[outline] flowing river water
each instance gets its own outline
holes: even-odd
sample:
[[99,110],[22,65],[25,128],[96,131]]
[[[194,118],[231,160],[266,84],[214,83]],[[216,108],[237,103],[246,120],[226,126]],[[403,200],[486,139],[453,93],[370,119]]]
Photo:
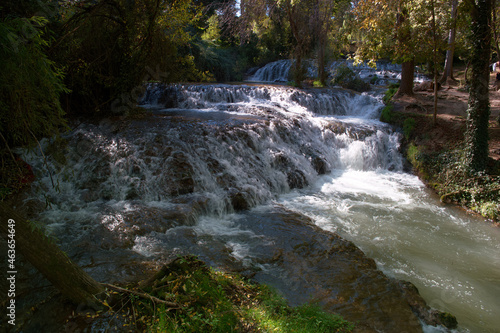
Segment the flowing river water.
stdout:
[[[415,176],[405,171],[404,162],[399,152],[400,134],[377,120],[381,104],[377,98],[336,89],[303,91],[294,88],[266,85],[214,85],[162,86],[150,85],[142,104],[154,115],[80,124],[66,138],[67,143],[57,149],[64,153],[62,160],[49,157],[48,167],[36,152],[23,154],[40,177],[30,201],[51,204],[38,218],[58,240],[69,255],[98,279],[119,281],[131,274],[127,264],[148,260],[165,260],[179,254],[193,253],[217,267],[231,266],[235,270],[276,287],[295,305],[315,297],[342,313],[359,313],[352,318],[363,321],[363,313],[379,313],[367,326],[386,332],[403,332],[382,321],[383,314],[397,311],[399,305],[384,298],[391,288],[386,284],[369,291],[355,271],[329,266],[325,256],[334,248],[354,253],[348,243],[337,243],[334,232],[358,246],[387,276],[412,282],[430,306],[456,315],[460,332],[499,332],[500,318],[500,230],[453,207],[443,205]],[[336,294],[334,286],[348,275],[354,277],[351,294]],[[371,270],[367,276],[389,283]],[[359,259],[361,266],[370,268],[370,261]],[[43,146],[53,150],[56,144],[45,141]],[[427,332],[445,330],[424,325]],[[297,222],[306,215],[308,223]],[[49,173],[57,185],[52,187]]]

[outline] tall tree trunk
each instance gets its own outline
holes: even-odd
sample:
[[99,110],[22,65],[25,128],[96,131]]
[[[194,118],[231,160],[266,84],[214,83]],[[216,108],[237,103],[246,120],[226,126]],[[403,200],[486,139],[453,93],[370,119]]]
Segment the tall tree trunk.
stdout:
[[414,69],[414,60],[410,60],[412,61],[404,62],[402,65],[401,81],[400,86],[398,90],[397,95],[405,95],[412,96],[413,94]]
[[492,0],[492,27],[494,42],[495,49],[497,53],[496,61],[500,61],[500,53],[499,38],[497,28],[498,28],[498,24],[496,12],[496,0]]
[[471,28],[468,36],[469,42],[472,46],[471,57],[471,76],[467,114],[466,145],[466,161],[467,169],[470,173],[474,173],[486,170],[488,158],[488,123],[490,114],[489,97],[489,67],[490,53],[491,31],[490,27],[491,11],[491,0],[469,0],[472,10],[470,11],[471,19]]
[[444,70],[443,75],[440,80],[441,83],[447,83],[448,79],[455,80],[453,76],[453,60],[455,44],[456,30],[456,25],[458,10],[458,0],[452,0],[452,6],[451,11],[452,23],[451,27],[449,31],[448,42],[448,48],[446,53],[445,66]]
[[433,37],[433,69],[434,89],[434,93],[433,116],[433,125],[435,126],[437,122],[437,113],[438,91],[438,83],[437,60],[437,31],[435,13],[435,1],[431,0],[432,23]]
[[[0,202],[0,235],[7,240],[8,244],[12,244],[16,252],[20,252],[28,262],[29,262],[66,297],[76,304],[83,304],[97,308],[99,303],[96,297],[104,291],[104,287],[92,278],[84,271],[70,260],[65,253],[60,250],[56,244],[51,241],[36,228],[30,227],[29,222],[18,213],[12,209],[4,202]],[[9,267],[9,271],[16,271],[16,263]]]
[[321,36],[321,40],[319,42],[319,46],[318,53],[319,51],[318,58],[318,78],[320,81],[321,85],[326,86],[326,77],[327,77],[325,69],[325,53],[326,45],[325,47],[326,42],[323,38],[323,36]]
[[[404,95],[413,96],[414,66],[414,59],[403,62],[402,65],[401,81],[400,86],[397,92],[397,95]],[[397,37],[401,45],[405,45],[411,38],[411,33],[409,29],[404,29],[404,25],[406,22],[408,16],[408,12],[401,0],[398,5],[398,13],[396,25],[397,31]]]

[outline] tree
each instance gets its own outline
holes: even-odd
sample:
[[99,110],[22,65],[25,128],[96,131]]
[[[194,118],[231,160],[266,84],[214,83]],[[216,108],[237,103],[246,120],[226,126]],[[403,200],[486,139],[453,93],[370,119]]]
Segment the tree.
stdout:
[[338,1],[326,0],[315,0],[313,3],[313,9],[310,21],[314,38],[314,42],[317,51],[318,69],[318,78],[323,86],[326,85],[327,74],[325,70],[325,61],[328,39],[328,34],[331,30],[333,23],[333,18],[337,11],[339,5]]
[[63,75],[59,67],[47,57],[46,50],[48,43],[44,33],[47,20],[41,17],[33,17],[29,19],[21,18],[11,18],[0,21],[0,84],[2,88],[0,92],[0,131],[4,140],[3,144],[12,147],[23,145],[32,145],[40,138],[57,134],[59,130],[67,126],[59,99],[61,94],[68,91],[63,84]]
[[465,162],[468,170],[471,174],[486,170],[488,158],[488,125],[490,113],[489,98],[489,69],[491,34],[490,24],[491,20],[491,0],[467,0],[468,10],[471,21],[470,31],[467,37],[470,44],[470,53],[471,71],[467,117],[467,126],[465,138]]
[[133,105],[141,94],[140,86],[143,82],[151,79],[172,82],[183,80],[197,80],[201,74],[196,69],[188,47],[191,38],[188,29],[193,21],[197,19],[198,11],[190,0],[177,1],[163,0],[146,1],[110,0],[85,0],[73,4],[61,12],[61,20],[57,26],[58,38],[51,50],[51,56],[66,67],[66,82],[73,92],[67,96],[66,102],[74,111],[89,112],[108,111],[113,108],[119,112],[129,105]]
[[445,83],[449,80],[455,81],[453,74],[453,60],[455,47],[456,31],[458,11],[458,0],[452,0],[451,11],[451,25],[449,30],[448,41],[448,46],[446,54],[444,71],[442,76],[439,83]]
[[401,83],[397,94],[402,94],[413,95],[413,89],[415,52],[415,36],[411,26],[410,15],[408,8],[408,1],[403,0],[399,1],[386,0],[380,1],[372,1],[366,0],[357,2],[354,11],[356,19],[359,23],[358,27],[354,28],[361,30],[361,40],[356,41],[358,45],[357,58],[368,58],[375,60],[387,57],[402,65]]
[[[71,261],[57,246],[54,242],[50,241],[39,229],[30,225],[30,223],[19,214],[8,206],[5,202],[0,202],[0,234],[15,251],[19,251],[24,257],[29,262],[66,297],[76,304],[89,306],[95,308],[99,307],[100,303],[98,299],[99,295],[104,292],[104,287]],[[15,271],[15,265],[13,262],[10,270]]]
[[[357,2],[354,12],[359,23],[358,28],[361,32],[361,40],[357,41],[359,45],[357,53],[357,58],[368,58],[375,60],[382,58],[389,58],[402,65],[401,83],[398,91],[399,95],[413,95],[414,67],[415,62],[427,61],[439,53],[441,46],[440,37],[443,24],[438,23],[445,21],[442,17],[442,10],[443,4],[438,1],[406,0],[395,1],[391,0],[373,1],[365,0]],[[435,67],[434,61],[430,61],[431,67]]]

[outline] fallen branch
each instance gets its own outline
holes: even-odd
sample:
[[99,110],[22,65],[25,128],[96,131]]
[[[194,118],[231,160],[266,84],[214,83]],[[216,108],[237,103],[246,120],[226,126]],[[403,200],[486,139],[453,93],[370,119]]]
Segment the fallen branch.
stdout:
[[167,311],[175,309],[179,309],[181,307],[180,305],[176,303],[163,300],[156,297],[143,292],[136,291],[130,290],[113,285],[105,283],[100,283],[106,288],[114,290],[118,292],[131,294],[145,299],[148,299],[156,303],[164,304],[165,305],[169,307],[170,307]]

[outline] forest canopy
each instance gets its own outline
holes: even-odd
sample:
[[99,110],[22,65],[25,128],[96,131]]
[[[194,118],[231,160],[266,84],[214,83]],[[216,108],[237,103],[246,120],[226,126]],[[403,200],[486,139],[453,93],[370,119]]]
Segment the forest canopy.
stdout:
[[[399,93],[413,94],[413,76],[416,68],[435,78],[442,72],[441,83],[453,78],[453,61],[469,64],[477,46],[470,37],[477,6],[483,1],[361,0],[356,1],[336,0],[91,0],[67,1],[41,0],[6,0],[0,7],[1,76],[2,92],[0,120],[4,144],[10,146],[33,144],[36,139],[55,133],[65,126],[65,114],[76,115],[122,114],[132,108],[143,91],[143,83],[149,81],[182,82],[240,81],[254,68],[279,59],[293,59],[293,82],[300,87],[306,76],[305,66],[313,61],[318,68],[316,81],[321,86],[339,82],[332,79],[328,64],[333,60],[341,58],[372,63],[381,59],[402,64],[402,78]],[[499,55],[497,9],[495,5],[487,14],[492,37],[487,46],[489,62],[497,61]]]

